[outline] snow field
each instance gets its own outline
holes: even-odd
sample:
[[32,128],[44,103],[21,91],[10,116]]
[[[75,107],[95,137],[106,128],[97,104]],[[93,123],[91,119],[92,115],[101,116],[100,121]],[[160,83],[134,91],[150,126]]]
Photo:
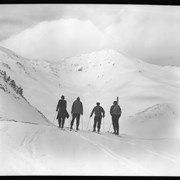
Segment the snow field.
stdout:
[[[161,67],[144,63],[139,60],[132,61],[129,57],[112,50],[105,50],[82,55],[78,57],[71,57],[59,62],[50,62],[42,60],[29,60],[17,55],[9,50],[0,47],[0,69],[6,71],[23,89],[23,93],[28,102],[17,95],[11,90],[9,94],[0,90],[0,157],[0,174],[6,175],[15,174],[25,174],[83,175],[179,175],[180,156],[179,109],[179,99],[180,69],[172,67]],[[56,106],[61,94],[65,95],[67,102],[67,109],[70,114],[71,106],[74,100],[79,96],[84,106],[84,113],[81,117],[80,126],[80,132],[63,131],[57,128],[56,111]],[[110,107],[118,95],[119,97],[119,102],[122,109],[122,116],[120,119],[120,132],[122,137],[115,136],[107,132],[108,130],[112,131],[111,118],[109,111]],[[102,136],[88,131],[92,130],[93,120],[93,116],[90,120],[89,126],[87,127],[91,111],[98,101],[99,101],[106,112],[101,128]],[[71,117],[65,121],[66,130],[69,126]],[[0,83],[4,85],[1,79]]]
[[0,121],[0,135],[1,139],[0,141],[2,145],[0,149],[1,168],[0,173],[4,175],[43,175],[100,175],[148,175],[179,175],[180,156],[178,153],[178,148],[180,145],[178,140],[166,139],[157,141],[140,139],[123,134],[123,137],[119,137],[106,133],[100,135],[86,131],[73,132],[67,129],[63,131],[56,127],[51,126],[30,124],[21,122]]

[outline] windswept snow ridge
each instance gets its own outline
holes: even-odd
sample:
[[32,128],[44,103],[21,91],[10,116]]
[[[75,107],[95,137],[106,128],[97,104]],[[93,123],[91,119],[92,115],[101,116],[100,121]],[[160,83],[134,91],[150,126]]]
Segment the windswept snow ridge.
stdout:
[[130,116],[126,118],[122,121],[121,122],[120,126],[123,133],[131,135],[135,137],[144,138],[155,138],[153,139],[160,138],[180,138],[179,128],[180,126],[179,120],[179,116],[177,115],[177,111],[173,104],[169,104],[163,103],[165,104],[158,104],[152,107],[148,108],[141,112],[134,115],[135,116]]
[[52,124],[51,122],[47,120],[47,119],[41,112],[31,105],[28,101],[23,95],[23,89],[19,86],[17,86],[15,82],[11,77],[6,74],[6,71],[4,71],[0,70],[0,96],[1,106],[0,113],[1,117],[12,118],[12,120],[16,121],[20,121],[24,122],[46,124],[48,125]]

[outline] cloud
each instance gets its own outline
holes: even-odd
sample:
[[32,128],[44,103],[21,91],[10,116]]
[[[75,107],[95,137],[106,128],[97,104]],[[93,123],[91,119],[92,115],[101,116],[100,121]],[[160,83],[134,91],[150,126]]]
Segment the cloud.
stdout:
[[91,21],[85,20],[86,21],[75,19],[60,19],[62,20],[49,21],[43,22],[33,27],[28,29],[17,35],[15,35],[0,44],[11,49],[19,53],[23,56],[31,58],[39,58],[51,60],[57,60],[64,57],[73,56],[83,53],[91,52],[91,51],[103,49],[111,46],[111,41],[108,36],[98,29]]
[[[26,29],[36,25],[43,21],[52,20],[58,19],[61,18],[66,11],[65,8],[66,6],[62,4],[61,5],[53,4],[2,4],[4,5],[0,5],[0,24],[1,28],[0,33],[0,39],[1,41],[5,39],[14,34],[20,33]],[[9,27],[11,27],[11,31],[10,32]]]
[[[3,41],[0,44],[5,46],[26,57],[33,58],[42,58],[52,60],[56,60],[62,57],[72,56],[106,48],[112,48],[151,63],[163,65],[180,65],[179,58],[180,60],[180,30],[180,14],[179,7],[167,6],[150,6],[146,5],[142,6],[138,5],[88,5],[80,4],[78,5],[62,5],[56,6],[52,5],[24,6],[18,7],[18,11],[17,13],[13,7],[13,13],[15,18],[23,14],[21,22],[26,22],[26,30],[14,35]],[[24,29],[25,26],[18,25],[16,32],[18,32],[18,28]],[[8,28],[10,33],[17,28]],[[13,27],[8,20],[9,24],[7,27]],[[0,32],[4,38],[6,34],[1,32]],[[10,12],[8,17],[10,19]]]
[[176,65],[180,66],[179,57],[180,59],[180,50],[179,52],[180,44],[180,13],[179,8],[175,7],[151,6],[130,6],[123,9],[125,10],[121,12],[121,22],[112,24],[105,29],[106,33],[113,38],[114,42],[119,50],[123,51],[132,56],[137,57],[150,63],[162,65]]

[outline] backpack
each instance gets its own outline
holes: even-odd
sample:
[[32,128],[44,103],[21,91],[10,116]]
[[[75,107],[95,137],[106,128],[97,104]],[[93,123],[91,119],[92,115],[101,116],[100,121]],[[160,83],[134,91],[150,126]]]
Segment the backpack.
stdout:
[[121,109],[119,105],[115,105],[112,110],[112,114],[121,115]]

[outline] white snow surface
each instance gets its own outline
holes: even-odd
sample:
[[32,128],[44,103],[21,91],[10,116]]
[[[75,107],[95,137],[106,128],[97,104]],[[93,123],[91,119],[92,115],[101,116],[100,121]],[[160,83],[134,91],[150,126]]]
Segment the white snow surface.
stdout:
[[[180,143],[179,139],[180,135],[179,113],[180,69],[176,67],[164,67],[148,64],[138,59],[134,59],[118,52],[113,50],[104,50],[87,54],[83,54],[77,57],[70,57],[56,62],[52,62],[44,60],[28,59],[24,58],[5,48],[0,47],[0,70],[5,71],[18,84],[23,88],[23,94],[26,99],[15,93],[11,87],[0,78],[0,84],[8,89],[7,93],[0,89],[0,159],[0,174],[7,175],[84,175],[179,175],[180,157]],[[68,107],[68,112],[70,113],[72,102],[79,96],[83,102],[84,108],[84,113],[81,117],[80,126],[80,132],[69,131],[69,125],[71,117],[65,121],[65,130],[61,130],[57,127],[56,114],[56,106],[61,94],[65,95]],[[120,119],[120,137],[107,132],[112,131],[111,120],[109,113],[110,107],[118,95],[119,103],[122,109],[122,115]],[[93,118],[89,118],[92,109],[96,104],[98,100],[105,110],[106,114],[101,127],[102,134],[92,133]]]

